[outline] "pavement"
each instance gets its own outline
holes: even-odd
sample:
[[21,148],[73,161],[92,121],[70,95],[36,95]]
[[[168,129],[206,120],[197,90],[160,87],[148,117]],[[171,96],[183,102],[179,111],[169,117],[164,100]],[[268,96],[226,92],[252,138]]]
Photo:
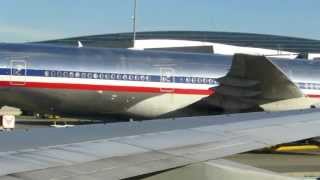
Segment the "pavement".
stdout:
[[16,129],[26,129],[26,130],[34,128],[46,128],[54,124],[54,122],[55,120],[57,124],[62,125],[66,124],[77,125],[83,125],[92,124],[103,123],[102,121],[92,120],[81,119],[71,118],[64,118],[54,119],[40,118],[36,118],[32,116],[20,116],[16,117]]
[[226,159],[245,164],[259,168],[268,170],[273,171],[279,173],[302,177],[315,176],[320,177],[320,151],[310,151],[306,152],[301,152],[279,153],[246,153],[234,155],[227,158]]

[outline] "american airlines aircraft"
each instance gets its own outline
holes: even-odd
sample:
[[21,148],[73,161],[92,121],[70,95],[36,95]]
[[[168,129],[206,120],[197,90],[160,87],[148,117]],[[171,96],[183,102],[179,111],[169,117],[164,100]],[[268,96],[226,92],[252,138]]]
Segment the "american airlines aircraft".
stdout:
[[27,111],[72,116],[106,116],[117,117],[122,116],[132,118],[140,117],[151,118],[168,115],[177,117],[180,110],[185,110],[195,112],[199,109],[209,109],[210,113],[217,109],[227,112],[258,111],[262,110],[269,111],[308,108],[317,106],[320,95],[320,86],[319,73],[320,61],[294,60],[279,59],[239,54],[232,56],[183,53],[145,51],[121,49],[89,48],[82,48],[46,45],[28,44],[0,44],[0,101],[1,105],[15,106]]
[[[151,119],[162,116],[178,116],[180,111],[198,111],[206,109],[209,114],[218,109],[228,112],[257,111],[263,110],[270,111],[317,107],[320,95],[319,72],[320,61],[294,60],[277,59],[258,56],[239,54],[231,56],[160,52],[119,49],[77,48],[30,44],[0,44],[0,105],[16,106],[29,111],[74,116],[103,116],[114,117],[125,116],[131,118],[142,117]],[[261,112],[214,116],[181,117],[173,119],[161,119],[139,122],[126,122],[109,125],[98,124],[70,129],[41,128],[24,131],[19,130],[1,135],[0,142],[5,145],[0,147],[0,179],[43,179],[47,177],[58,179],[123,179],[137,177],[156,179],[161,175],[165,179],[170,179],[165,173],[191,166],[196,163],[203,163],[205,170],[185,174],[177,172],[177,177],[171,179],[185,179],[211,174],[215,180],[231,177],[246,179],[276,179],[286,180],[294,178],[222,159],[234,154],[320,136],[320,111],[315,109],[282,112]]]

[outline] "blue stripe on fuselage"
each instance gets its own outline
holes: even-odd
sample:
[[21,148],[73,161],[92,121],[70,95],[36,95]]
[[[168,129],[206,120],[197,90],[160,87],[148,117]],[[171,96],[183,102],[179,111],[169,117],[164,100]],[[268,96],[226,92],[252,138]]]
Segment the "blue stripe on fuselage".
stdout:
[[[132,81],[153,82],[157,82],[178,83],[201,84],[206,84],[214,86],[218,86],[219,84],[215,78],[195,77],[178,76],[170,77],[154,75],[132,74],[114,73],[110,73],[88,72],[70,71],[50,70],[45,70],[27,69],[26,74],[24,70],[19,71],[20,74],[16,74],[17,69],[4,68],[0,68],[0,75],[11,75],[11,73],[14,75],[41,77],[48,77],[71,78],[93,79],[102,80],[115,80]],[[296,85],[301,89],[320,90],[320,83],[311,83],[297,82]]]
[[[150,75],[136,74],[112,73],[88,72],[71,71],[49,70],[43,70],[27,69],[25,74],[25,70],[12,69],[12,74],[16,76],[24,76],[47,77],[71,78],[93,79],[100,80],[116,80],[131,81],[154,82],[178,83],[201,84],[206,84],[214,86],[218,86],[218,82],[214,78],[198,77],[174,76],[169,77],[169,76]],[[0,75],[11,75],[11,69],[5,68],[0,68]]]

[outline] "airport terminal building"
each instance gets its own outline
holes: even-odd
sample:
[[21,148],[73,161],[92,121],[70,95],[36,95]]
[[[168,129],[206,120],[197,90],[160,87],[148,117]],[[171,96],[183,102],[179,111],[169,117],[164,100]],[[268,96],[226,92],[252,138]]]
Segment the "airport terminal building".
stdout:
[[[136,40],[179,40],[191,42],[214,43],[218,43],[237,46],[270,49],[300,53],[320,53],[320,40],[318,40],[273,35],[247,33],[227,32],[192,31],[150,31],[148,32],[138,32],[136,35]],[[116,33],[114,34],[108,34],[85,36],[63,39],[44,41],[46,43],[69,45],[76,45],[77,41],[81,41],[85,46],[94,47],[126,48],[129,48],[133,46],[133,33]],[[207,49],[204,44],[201,50]],[[197,51],[202,51],[197,48]]]

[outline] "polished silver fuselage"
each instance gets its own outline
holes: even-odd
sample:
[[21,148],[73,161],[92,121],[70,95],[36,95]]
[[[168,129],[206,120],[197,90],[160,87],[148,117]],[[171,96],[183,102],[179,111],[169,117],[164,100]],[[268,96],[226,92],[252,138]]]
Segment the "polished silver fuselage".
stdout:
[[[49,113],[65,115],[82,116],[86,115],[91,116],[143,116],[143,105],[132,108],[138,104],[149,99],[156,99],[157,101],[144,103],[155,108],[162,106],[174,106],[175,100],[169,100],[177,93],[182,100],[191,97],[201,99],[214,95],[213,88],[219,85],[215,79],[226,75],[231,66],[233,56],[159,52],[119,49],[87,48],[79,48],[29,44],[0,44],[0,65],[1,73],[0,104],[18,107],[28,111],[43,113]],[[274,63],[307,94],[317,97],[320,93],[320,61],[272,59]],[[193,103],[197,102],[201,107],[210,106],[206,101],[189,100]],[[166,100],[154,98],[165,94],[173,94]],[[185,104],[176,109],[186,108]]]

